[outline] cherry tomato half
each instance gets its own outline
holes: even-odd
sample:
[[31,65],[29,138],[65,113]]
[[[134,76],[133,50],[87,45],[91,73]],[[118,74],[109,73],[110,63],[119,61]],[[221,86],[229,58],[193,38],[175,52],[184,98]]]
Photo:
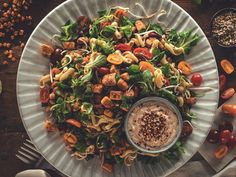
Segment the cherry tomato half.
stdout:
[[228,144],[227,144],[229,148],[233,148],[236,144],[236,137],[233,135],[231,135],[229,139],[229,140]]
[[229,60],[225,59],[223,59],[223,61],[222,59],[220,63],[221,65],[221,66],[223,69],[227,74],[231,74],[234,70],[234,68],[232,64],[231,64]]
[[165,85],[168,86],[170,85],[170,80],[167,78],[165,78]]
[[144,57],[146,59],[150,59],[148,60],[152,59],[153,56],[152,55],[147,48],[135,48],[133,52],[135,56],[136,55],[138,57]]
[[105,21],[100,23],[100,28],[101,30],[105,27],[110,25],[112,23],[108,21]]
[[192,82],[194,86],[200,86],[202,82],[202,80],[203,80],[201,75],[198,73],[194,73],[191,78],[191,82]]
[[40,89],[40,99],[41,103],[48,103],[49,99],[49,89],[45,86],[41,88]]
[[116,50],[119,50],[123,52],[126,51],[131,51],[131,46],[127,44],[117,44],[115,47]]
[[219,139],[219,135],[220,135],[218,130],[212,129],[209,133],[207,137],[207,141],[210,143],[217,143]]
[[183,74],[188,75],[190,75],[192,71],[192,67],[191,66],[188,62],[184,61],[181,61],[180,63],[179,61],[178,68],[179,69],[181,70]]
[[222,107],[222,111],[227,114],[234,116],[236,116],[236,105],[230,104],[224,104]]
[[218,127],[219,131],[222,132],[224,130],[229,130],[231,133],[233,130],[233,125],[231,121],[225,120],[223,121],[221,121]]
[[191,135],[193,130],[193,128],[190,122],[188,121],[184,121],[183,124],[181,135],[182,137],[186,137]]
[[221,145],[215,150],[214,154],[217,159],[221,159],[222,158],[227,154],[228,150],[228,149],[227,145]]
[[126,10],[124,9],[117,9],[114,14],[116,17],[120,18],[127,15]]
[[230,136],[232,135],[230,131],[228,130],[223,130],[220,134],[220,142],[223,144],[227,144],[229,141],[230,140]]
[[221,94],[221,98],[224,99],[228,99],[232,97],[235,93],[235,89],[234,88],[230,88],[226,90]]
[[223,90],[225,86],[227,80],[225,75],[221,75],[220,74],[219,79],[220,90]]

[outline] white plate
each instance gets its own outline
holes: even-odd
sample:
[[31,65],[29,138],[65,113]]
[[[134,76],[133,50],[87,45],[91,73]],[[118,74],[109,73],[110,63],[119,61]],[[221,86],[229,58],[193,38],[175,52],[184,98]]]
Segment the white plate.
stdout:
[[[195,21],[181,8],[177,5],[169,0],[158,0],[140,1],[128,0],[124,1],[112,0],[69,0],[60,5],[47,15],[36,28],[29,39],[25,48],[19,65],[17,81],[17,95],[19,108],[22,120],[27,131],[32,141],[45,158],[54,166],[59,170],[69,176],[78,177],[78,176],[89,177],[107,176],[138,177],[149,176],[147,177],[158,176],[164,176],[171,173],[180,167],[193,156],[204,141],[207,134],[211,126],[218,102],[218,73],[214,55],[207,39],[202,31]],[[46,115],[39,101],[39,86],[38,81],[40,77],[48,71],[49,67],[48,59],[44,58],[38,50],[41,43],[50,43],[50,39],[55,33],[59,33],[60,27],[69,19],[74,20],[81,15],[85,15],[91,18],[95,17],[97,9],[102,9],[118,5],[128,7],[136,14],[140,14],[141,10],[135,5],[135,1],[141,3],[150,14],[159,10],[164,9],[168,12],[166,16],[161,18],[169,28],[175,28],[178,30],[193,29],[194,33],[198,33],[201,37],[197,46],[192,50],[190,55],[187,56],[187,60],[192,64],[194,72],[200,72],[204,78],[204,82],[203,86],[208,86],[214,89],[198,100],[197,104],[191,110],[198,115],[198,119],[193,121],[194,129],[193,134],[189,137],[184,146],[187,151],[181,157],[179,161],[175,162],[163,159],[159,164],[154,166],[142,164],[137,162],[129,168],[116,166],[113,174],[105,174],[101,171],[99,163],[95,160],[91,161],[79,161],[70,157],[70,153],[65,150],[65,146],[62,139],[58,133],[47,133],[44,128],[43,123]]]

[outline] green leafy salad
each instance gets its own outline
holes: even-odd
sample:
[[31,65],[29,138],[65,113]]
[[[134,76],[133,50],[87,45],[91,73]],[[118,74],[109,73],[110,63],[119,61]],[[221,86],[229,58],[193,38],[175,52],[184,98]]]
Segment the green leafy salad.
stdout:
[[[161,157],[176,160],[184,153],[183,143],[192,132],[191,120],[196,117],[190,110],[191,106],[196,103],[196,94],[191,91],[191,87],[200,85],[194,83],[188,79],[189,75],[193,74],[191,66],[184,58],[198,42],[199,36],[191,31],[178,32],[174,29],[170,30],[163,29],[159,24],[150,22],[149,18],[132,18],[127,9],[119,7],[106,10],[98,11],[98,17],[92,20],[84,16],[80,16],[76,22],[68,21],[61,28],[61,34],[56,36],[60,43],[54,45],[42,44],[41,49],[43,55],[49,58],[50,62],[50,72],[40,78],[40,99],[42,104],[49,114],[45,121],[45,127],[49,132],[60,131],[63,135],[64,141],[68,150],[72,151],[72,156],[81,160],[88,160],[98,156],[101,160],[101,166],[103,170],[111,172],[115,164],[123,164],[130,166],[135,159],[139,160],[147,164],[159,163]],[[157,96],[165,98],[177,106],[181,113],[183,118],[183,128],[181,136],[175,144],[168,150],[159,154],[150,154],[140,152],[131,145],[127,140],[124,129],[124,122],[125,116],[133,104],[139,100],[149,96]]]

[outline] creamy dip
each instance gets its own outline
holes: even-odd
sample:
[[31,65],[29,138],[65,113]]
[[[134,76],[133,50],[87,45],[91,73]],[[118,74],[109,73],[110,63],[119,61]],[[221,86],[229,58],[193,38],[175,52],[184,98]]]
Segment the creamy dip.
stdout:
[[163,104],[159,104],[158,102],[148,101],[137,106],[133,109],[128,118],[128,132],[131,139],[138,146],[148,150],[157,150],[168,145],[176,138],[178,129],[178,119],[176,113],[171,110],[170,108]]

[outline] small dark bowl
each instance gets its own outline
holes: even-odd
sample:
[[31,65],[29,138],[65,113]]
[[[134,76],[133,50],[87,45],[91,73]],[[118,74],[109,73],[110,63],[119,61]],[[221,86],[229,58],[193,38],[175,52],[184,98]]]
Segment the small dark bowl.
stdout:
[[219,43],[215,37],[213,37],[212,30],[213,24],[213,20],[218,16],[224,13],[232,11],[230,12],[236,12],[236,8],[224,8],[220,10],[215,13],[212,18],[210,22],[210,34],[214,39],[219,46],[226,48],[232,48],[236,47],[236,43],[235,45],[231,45],[227,46],[223,44]]

